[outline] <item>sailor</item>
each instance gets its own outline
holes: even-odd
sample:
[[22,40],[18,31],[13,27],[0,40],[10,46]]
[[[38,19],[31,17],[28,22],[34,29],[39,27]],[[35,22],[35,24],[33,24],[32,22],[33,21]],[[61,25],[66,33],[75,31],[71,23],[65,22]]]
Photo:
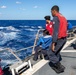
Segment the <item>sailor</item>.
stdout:
[[39,53],[41,57],[42,59],[42,53],[44,55],[47,60],[47,52],[49,49],[49,47],[52,42],[52,37],[47,30],[44,30],[43,32],[43,36],[39,38],[37,45],[35,49],[35,52],[33,60],[37,61]]
[[68,27],[68,32],[73,32],[73,27],[71,23],[69,22],[68,21],[68,25],[67,29]]
[[50,16],[46,16],[44,17],[46,21],[46,30],[48,30],[51,36],[53,33],[53,24],[50,19]]
[[51,8],[51,12],[53,17],[53,37],[51,38],[53,38],[51,47],[50,48],[48,51],[49,60],[50,60],[49,64],[52,68],[53,69],[58,73],[60,73],[64,72],[65,67],[62,65],[61,66],[60,60],[61,62],[61,57],[60,52],[66,42],[67,32],[67,21],[65,17],[61,14],[59,12],[59,7],[56,5]]
[[68,32],[68,38],[71,37],[75,36],[74,35],[73,33],[74,33],[72,24],[70,23],[72,22],[68,22],[68,28],[67,26]]

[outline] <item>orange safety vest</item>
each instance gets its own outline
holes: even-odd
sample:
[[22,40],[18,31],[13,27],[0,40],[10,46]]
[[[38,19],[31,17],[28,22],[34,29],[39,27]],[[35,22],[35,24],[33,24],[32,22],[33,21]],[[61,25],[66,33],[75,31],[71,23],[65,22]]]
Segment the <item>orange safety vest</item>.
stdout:
[[46,30],[48,30],[51,36],[52,34],[53,36],[53,23],[51,21],[50,24],[46,24]]
[[65,17],[59,13],[55,15],[58,17],[60,23],[59,27],[58,38],[58,39],[63,38],[67,36],[67,21]]

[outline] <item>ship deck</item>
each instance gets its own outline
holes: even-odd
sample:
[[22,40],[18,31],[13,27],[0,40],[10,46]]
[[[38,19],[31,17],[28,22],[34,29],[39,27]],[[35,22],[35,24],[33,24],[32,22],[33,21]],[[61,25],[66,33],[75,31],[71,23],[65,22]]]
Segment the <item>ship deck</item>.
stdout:
[[[62,65],[64,65],[66,69],[65,70],[62,74],[61,72],[60,75],[76,75],[76,49],[74,49],[75,45],[75,41],[63,50],[61,51],[62,61],[61,60]],[[31,58],[31,62],[33,63],[33,68],[26,71],[22,74],[20,75],[57,75],[57,73],[50,67],[48,63],[49,63],[49,60],[44,60],[44,59],[36,61],[33,61]]]
[[[62,57],[63,60],[61,62],[66,68],[64,72],[59,74],[62,75],[76,75],[76,52],[71,52],[73,53],[68,52],[66,53],[61,53]],[[48,61],[47,63],[34,73],[33,75],[57,75],[54,70],[50,69],[52,68],[48,65]]]

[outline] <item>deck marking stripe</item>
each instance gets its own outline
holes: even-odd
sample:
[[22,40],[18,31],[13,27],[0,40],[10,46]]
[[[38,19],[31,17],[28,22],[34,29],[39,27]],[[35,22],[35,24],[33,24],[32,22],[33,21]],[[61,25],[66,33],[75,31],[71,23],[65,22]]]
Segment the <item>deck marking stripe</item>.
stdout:
[[31,70],[29,69],[21,75],[32,75],[41,68],[47,63],[49,62],[47,59],[47,61],[43,59],[44,60],[39,61],[38,63],[33,66],[33,71],[29,71]]

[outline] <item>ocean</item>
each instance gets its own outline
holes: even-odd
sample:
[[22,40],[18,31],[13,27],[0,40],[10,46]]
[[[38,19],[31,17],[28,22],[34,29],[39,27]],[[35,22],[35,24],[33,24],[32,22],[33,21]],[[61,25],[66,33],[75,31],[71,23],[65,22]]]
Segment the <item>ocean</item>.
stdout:
[[[44,29],[45,27],[45,22],[46,24],[45,20],[0,20],[0,50],[4,50],[5,48],[9,48],[13,50],[13,51],[17,51],[23,48],[30,47],[28,46],[33,46],[36,34],[39,29]],[[2,66],[6,66],[4,65],[15,63],[13,62],[17,61],[14,56],[11,56],[13,55],[8,52],[10,51],[2,51],[4,52],[0,52],[0,57],[2,60]],[[19,53],[15,54],[18,56],[23,60],[26,56],[30,55],[32,51],[30,48],[29,50],[23,51]],[[72,23],[73,26],[76,26],[76,20],[68,20],[68,22]]]

